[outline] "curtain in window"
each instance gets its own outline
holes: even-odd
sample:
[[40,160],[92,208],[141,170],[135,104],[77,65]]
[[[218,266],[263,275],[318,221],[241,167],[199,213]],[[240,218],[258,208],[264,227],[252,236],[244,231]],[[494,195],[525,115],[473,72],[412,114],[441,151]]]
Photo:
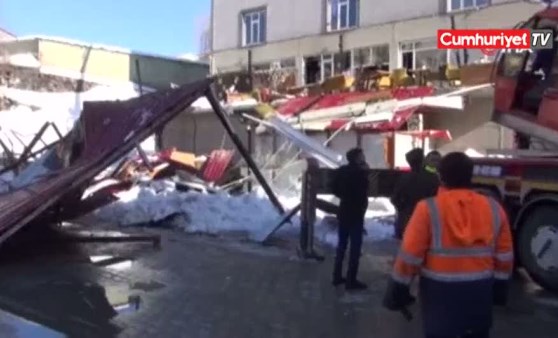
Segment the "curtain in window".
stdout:
[[260,18],[259,14],[252,14],[252,28],[251,26],[252,32],[252,39],[251,43],[256,43],[258,42],[259,34],[258,27],[259,29],[259,18]]
[[330,0],[331,14],[331,29],[335,30],[338,29],[339,25],[339,17],[338,4],[338,0]]
[[249,14],[245,15],[244,16],[244,20],[245,40],[245,44],[251,44],[252,42],[252,24],[251,15]]
[[349,12],[349,24],[350,26],[354,26],[358,25],[358,14],[357,16],[358,10],[358,0],[349,0],[349,7],[350,5]]
[[266,19],[267,19],[265,10],[262,12],[261,12],[259,16],[260,22],[260,38],[259,42],[262,43],[266,41]]

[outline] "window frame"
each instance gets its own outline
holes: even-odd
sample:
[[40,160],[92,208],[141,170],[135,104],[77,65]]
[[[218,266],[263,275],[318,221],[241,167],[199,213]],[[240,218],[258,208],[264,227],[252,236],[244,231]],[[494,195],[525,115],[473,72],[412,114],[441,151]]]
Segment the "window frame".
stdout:
[[[324,54],[320,54],[320,62],[321,82],[322,82],[334,76],[335,76],[335,66],[334,53],[328,53]],[[325,65],[328,64],[332,67],[331,68],[330,75],[326,77]]]
[[[328,0],[324,0],[326,8],[326,32],[331,33],[339,32],[348,30],[356,28],[359,26],[360,16],[360,0]],[[354,15],[354,23],[351,23],[351,7],[352,9],[351,2],[354,1],[354,10],[357,12]],[[342,26],[341,13],[343,8],[345,8],[345,26]],[[337,19],[335,21],[333,18],[334,11],[333,10],[336,6]]]
[[466,6],[465,3],[466,0],[459,0],[460,4],[459,8],[454,9],[453,7],[452,9],[452,0],[447,0],[446,3],[447,13],[452,13],[466,11],[473,10],[479,8],[485,8],[491,5],[492,0],[486,0],[486,4],[478,4],[478,0],[470,0],[474,2],[472,6]]
[[[254,8],[242,11],[240,14],[241,28],[241,47],[250,47],[262,45],[267,42],[267,7],[260,7],[258,8]],[[248,41],[248,29],[247,18],[250,17],[250,41]],[[257,32],[257,39],[254,38],[254,30],[258,31]],[[263,21],[265,21],[263,25],[262,24]]]
[[[413,58],[413,64],[411,69],[416,71],[417,67],[417,52],[424,51],[430,51],[435,50],[440,51],[436,45],[436,38],[429,38],[425,39],[414,40],[404,41],[400,41],[398,48],[398,68],[403,68],[403,53],[411,53]],[[446,65],[451,61],[451,56],[449,50],[445,51]],[[428,46],[422,47],[416,45],[421,43],[433,43],[433,46]],[[403,48],[408,46],[410,48]]]
[[[375,53],[381,48],[387,48],[388,57],[387,62],[389,66],[390,60],[390,43],[384,43],[382,44],[377,44],[364,47],[356,48],[351,50],[351,70],[354,74],[358,69],[374,65],[378,65],[378,53]],[[357,61],[358,55],[360,50],[367,50],[368,56],[365,61],[364,59],[362,64],[357,65]]]

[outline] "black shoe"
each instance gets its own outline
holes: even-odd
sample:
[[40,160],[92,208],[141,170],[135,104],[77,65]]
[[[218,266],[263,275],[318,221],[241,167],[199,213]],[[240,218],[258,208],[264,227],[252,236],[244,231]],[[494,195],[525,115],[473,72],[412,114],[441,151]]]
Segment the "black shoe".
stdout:
[[366,284],[359,281],[352,281],[354,282],[350,282],[346,283],[346,290],[353,291],[358,291],[367,290],[368,288],[368,286]]
[[344,278],[334,278],[332,282],[332,285],[336,287],[346,283],[346,279]]

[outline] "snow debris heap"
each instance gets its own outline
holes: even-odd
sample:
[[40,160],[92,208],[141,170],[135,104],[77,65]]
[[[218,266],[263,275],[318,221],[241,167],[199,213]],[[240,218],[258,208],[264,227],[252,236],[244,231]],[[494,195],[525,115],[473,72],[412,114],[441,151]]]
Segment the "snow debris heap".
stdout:
[[[103,221],[114,223],[124,226],[143,226],[151,223],[160,226],[170,224],[188,233],[224,234],[229,233],[244,233],[250,240],[264,228],[269,228],[269,224],[276,224],[280,218],[278,212],[264,195],[260,191],[249,194],[233,195],[222,192],[211,194],[192,191],[184,192],[177,190],[174,182],[166,180],[145,182],[137,185],[127,191],[117,193],[118,201],[97,210],[94,215]],[[379,218],[393,216],[392,207],[381,198],[371,203],[371,209],[367,214],[366,228],[369,240],[383,240],[389,238],[393,235],[393,228],[392,224],[380,221]],[[332,219],[321,212],[317,214],[319,218],[316,231],[317,240],[334,246],[337,241],[337,234],[331,223]],[[278,235],[295,236],[298,230],[298,220],[294,219],[293,225],[282,228]],[[298,203],[299,197],[292,198],[281,198],[283,204],[287,207],[293,207]]]

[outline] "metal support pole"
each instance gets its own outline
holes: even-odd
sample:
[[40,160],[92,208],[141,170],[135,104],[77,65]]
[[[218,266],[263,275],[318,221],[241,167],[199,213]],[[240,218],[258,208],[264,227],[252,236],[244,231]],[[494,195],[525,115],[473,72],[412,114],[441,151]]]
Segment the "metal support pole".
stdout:
[[136,149],[138,152],[142,161],[147,168],[151,171],[154,169],[152,165],[149,161],[148,157],[144,150],[142,149],[140,144],[138,143],[136,143]]
[[254,90],[253,67],[253,59],[252,50],[248,50],[248,78],[249,84],[248,82],[249,89],[251,92]]
[[309,258],[323,261],[324,257],[317,254],[314,248],[314,230],[316,218],[317,193],[316,188],[316,172],[319,167],[318,161],[312,158],[307,160],[308,166],[303,178],[301,209],[301,221],[300,244],[300,253],[303,258]]
[[23,165],[28,158],[29,154],[32,153],[32,150],[42,137],[46,130],[50,125],[48,122],[43,125],[39,131],[34,137],[30,143],[26,146],[23,152],[18,160],[18,169],[20,169],[19,166]]
[[[247,124],[247,129],[248,147],[248,151],[250,155],[251,157],[253,153],[253,132],[254,128],[252,126],[250,121],[248,121]],[[253,188],[252,180],[248,180],[247,184],[248,192],[252,192]],[[248,169],[247,174],[247,176],[251,176],[252,173],[251,173],[250,169]]]
[[208,89],[206,93],[206,96],[212,108],[223,125],[227,133],[239,151],[256,178],[266,193],[270,200],[280,213],[284,215],[285,210],[269,185],[261,172],[233,128],[227,117],[225,112],[212,90]]

